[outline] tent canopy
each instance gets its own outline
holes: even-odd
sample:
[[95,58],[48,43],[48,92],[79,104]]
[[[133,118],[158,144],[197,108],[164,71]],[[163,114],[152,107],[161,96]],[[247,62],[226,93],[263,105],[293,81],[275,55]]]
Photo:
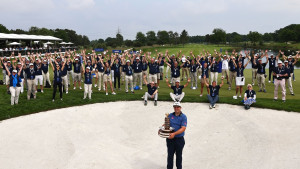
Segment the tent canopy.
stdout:
[[17,42],[14,42],[7,44],[11,46],[16,45],[20,45],[22,44]]
[[0,33],[0,40],[14,39],[21,40],[40,40],[57,41],[62,41],[62,39],[51,36],[34,35],[20,34],[10,34]]

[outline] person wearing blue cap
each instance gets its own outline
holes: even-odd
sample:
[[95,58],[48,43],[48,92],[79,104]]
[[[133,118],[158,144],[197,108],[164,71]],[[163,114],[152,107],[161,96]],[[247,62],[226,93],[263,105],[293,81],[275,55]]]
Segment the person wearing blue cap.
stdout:
[[173,104],[174,112],[169,114],[168,117],[170,120],[170,127],[174,128],[174,132],[170,134],[170,136],[166,139],[168,156],[167,159],[167,169],[171,169],[173,168],[174,158],[174,154],[176,154],[176,165],[177,169],[182,169],[182,154],[185,143],[185,139],[184,138],[185,132],[187,125],[187,119],[186,115],[182,113],[181,109],[182,109],[181,105],[178,101]]

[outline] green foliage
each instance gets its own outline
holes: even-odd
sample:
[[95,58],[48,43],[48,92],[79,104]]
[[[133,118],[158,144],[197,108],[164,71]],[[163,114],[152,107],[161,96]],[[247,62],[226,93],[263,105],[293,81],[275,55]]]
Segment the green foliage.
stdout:
[[146,34],[141,33],[143,32],[138,32],[136,35],[136,43],[134,44],[139,45],[137,47],[143,46],[146,45],[147,39],[145,35]]
[[169,37],[169,33],[166,31],[158,31],[157,36],[158,41],[157,39],[157,41],[159,45],[161,45],[168,44],[170,39]]
[[248,35],[247,35],[249,39],[252,43],[253,44],[255,45],[257,41],[258,42],[261,41],[262,37],[263,36],[259,33],[255,31],[255,32],[250,31]]
[[157,39],[156,34],[154,31],[148,31],[146,34],[147,41],[147,45],[150,46],[151,46],[157,43]]
[[189,40],[188,33],[186,30],[183,30],[180,35],[180,41],[183,46],[184,46],[184,43],[185,45],[188,41]]
[[223,29],[219,28],[215,28],[213,31],[213,34],[211,36],[211,42],[219,44],[220,43],[225,43],[226,41],[226,33]]
[[4,25],[0,24],[0,33],[9,33],[9,31]]

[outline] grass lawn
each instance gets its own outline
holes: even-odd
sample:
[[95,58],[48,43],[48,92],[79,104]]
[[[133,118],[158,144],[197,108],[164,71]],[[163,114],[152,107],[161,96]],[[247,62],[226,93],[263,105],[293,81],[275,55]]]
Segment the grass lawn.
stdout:
[[[141,104],[143,104],[141,97],[147,89],[144,86],[143,90],[135,91],[135,94],[126,94],[124,91],[125,85],[122,85],[121,91],[116,91],[118,95],[105,95],[104,91],[99,92],[97,88],[93,88],[92,100],[83,100],[83,90],[78,89],[74,90],[72,84],[69,90],[69,94],[63,94],[63,101],[59,100],[59,93],[57,93],[56,101],[52,103],[52,89],[44,89],[44,93],[37,93],[37,99],[33,100],[27,101],[26,97],[26,93],[21,94],[18,105],[10,106],[10,96],[6,92],[6,87],[2,85],[0,88],[1,97],[0,98],[0,120],[3,120],[19,116],[55,109],[74,106],[96,103],[118,101],[124,101],[141,100]],[[266,81],[267,89],[267,93],[258,93],[258,86],[254,85],[254,89],[257,93],[257,103],[254,104],[253,107],[267,108],[279,110],[292,111],[300,112],[300,92],[299,88],[300,84],[300,70],[295,70],[296,77],[297,81],[293,82],[295,96],[291,96],[287,89],[287,102],[283,103],[280,101],[274,102],[273,99],[274,88],[273,84]],[[182,102],[208,102],[206,95],[206,91],[204,88],[204,97],[199,97],[200,92],[200,88],[196,90],[191,90],[190,86],[183,91],[187,94],[186,95]],[[242,107],[241,99],[235,100],[231,97],[235,94],[235,90],[227,91],[228,85],[224,84],[220,91],[220,103],[225,103],[237,105],[241,105]],[[171,101],[169,94],[172,91],[166,85],[165,81],[160,83],[159,96],[159,101]],[[246,84],[251,82],[251,70],[245,70]],[[148,106],[153,106],[151,101],[149,101]],[[279,92],[279,98],[281,98],[281,92]],[[207,109],[198,111],[209,111]],[[186,80],[180,84],[185,84]],[[2,80],[2,73],[0,77]]]

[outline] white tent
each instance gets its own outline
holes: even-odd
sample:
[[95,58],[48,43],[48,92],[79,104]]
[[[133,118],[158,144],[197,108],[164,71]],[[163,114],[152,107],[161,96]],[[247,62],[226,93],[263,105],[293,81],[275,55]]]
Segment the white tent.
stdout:
[[9,39],[26,40],[40,40],[57,41],[61,41],[62,39],[51,36],[47,36],[35,35],[19,34],[10,34],[0,33],[0,39],[3,40]]
[[16,45],[20,45],[22,44],[17,42],[14,42],[7,44],[11,46]]
[[55,43],[50,42],[47,42],[43,44],[51,45]]
[[62,42],[58,44],[62,45],[65,45],[67,43],[65,42]]
[[71,42],[69,42],[64,44],[69,45],[75,44]]

